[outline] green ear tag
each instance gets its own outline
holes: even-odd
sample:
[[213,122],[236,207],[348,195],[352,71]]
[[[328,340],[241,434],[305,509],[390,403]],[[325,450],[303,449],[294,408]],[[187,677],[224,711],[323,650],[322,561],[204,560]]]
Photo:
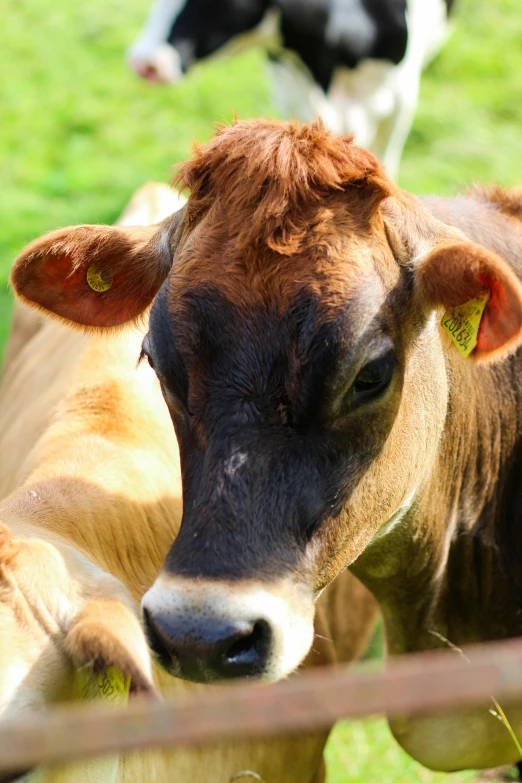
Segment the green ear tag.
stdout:
[[490,295],[489,288],[478,297],[456,307],[450,308],[444,315],[441,322],[442,327],[449,335],[461,354],[466,358],[470,355],[477,343],[478,333],[484,310],[489,299]]
[[111,666],[98,672],[94,672],[82,670],[77,671],[75,678],[74,687],[75,698],[83,700],[88,700],[101,699],[109,705],[119,707],[127,704],[130,687],[130,678],[123,675],[121,671],[113,666]]

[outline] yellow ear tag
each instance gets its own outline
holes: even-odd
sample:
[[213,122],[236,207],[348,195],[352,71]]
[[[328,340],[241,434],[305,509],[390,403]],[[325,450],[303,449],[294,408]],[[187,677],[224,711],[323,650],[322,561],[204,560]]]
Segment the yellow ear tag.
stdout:
[[113,276],[111,270],[104,268],[99,262],[95,262],[88,268],[86,277],[88,285],[95,291],[99,293],[102,293],[110,289],[113,283]]
[[87,700],[101,699],[109,705],[117,707],[125,706],[127,704],[130,688],[130,678],[125,676],[120,670],[113,666],[111,666],[98,672],[82,670],[77,671],[74,684],[74,695],[76,699]]
[[477,344],[478,333],[484,310],[491,294],[487,288],[479,297],[470,300],[462,305],[448,309],[442,319],[441,324],[444,329],[449,335],[460,352],[465,358],[469,356]]

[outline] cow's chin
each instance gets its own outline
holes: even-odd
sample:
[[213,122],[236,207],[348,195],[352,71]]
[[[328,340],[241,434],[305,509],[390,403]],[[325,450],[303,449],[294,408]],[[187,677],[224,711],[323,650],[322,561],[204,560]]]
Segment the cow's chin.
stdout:
[[150,644],[160,665],[172,675],[187,680],[205,683],[243,677],[272,682],[285,678],[298,668],[310,649],[314,634],[314,605],[312,593],[308,589],[289,580],[273,583],[250,581],[211,581],[200,579],[189,579],[162,573],[142,601],[143,614]]

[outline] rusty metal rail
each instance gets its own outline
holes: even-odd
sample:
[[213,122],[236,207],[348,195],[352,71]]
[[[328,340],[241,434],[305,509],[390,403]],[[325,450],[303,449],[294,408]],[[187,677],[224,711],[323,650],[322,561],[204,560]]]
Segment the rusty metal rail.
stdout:
[[468,662],[452,651],[431,652],[402,657],[389,663],[387,670],[377,670],[375,664],[363,664],[355,669],[338,666],[310,671],[290,680],[267,687],[244,684],[210,688],[163,702],[135,698],[124,711],[91,706],[74,705],[57,707],[47,712],[0,724],[0,770],[20,769],[43,763],[60,762],[101,754],[162,746],[183,746],[307,731],[327,727],[340,718],[356,718],[385,713],[392,715],[404,713],[416,714],[448,708],[455,709],[483,704],[487,710],[492,695],[503,705],[522,700],[522,639],[467,648]]

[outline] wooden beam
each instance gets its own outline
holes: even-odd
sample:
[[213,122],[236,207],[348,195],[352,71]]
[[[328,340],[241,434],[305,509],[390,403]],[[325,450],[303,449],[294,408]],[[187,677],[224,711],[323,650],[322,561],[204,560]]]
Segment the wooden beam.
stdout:
[[206,689],[163,702],[136,698],[123,710],[106,709],[100,706],[76,704],[56,707],[45,713],[27,715],[21,720],[0,723],[0,770],[31,768],[36,765],[68,761],[89,756],[163,746],[184,746],[302,732],[329,727],[340,718],[358,718],[378,714],[415,714],[481,705],[488,711],[492,695],[503,705],[522,700],[522,640],[511,640],[503,643],[492,643],[465,650],[470,662],[451,650],[418,654],[392,660],[384,671],[372,662],[349,668],[345,666],[318,668],[272,686],[244,683]]

